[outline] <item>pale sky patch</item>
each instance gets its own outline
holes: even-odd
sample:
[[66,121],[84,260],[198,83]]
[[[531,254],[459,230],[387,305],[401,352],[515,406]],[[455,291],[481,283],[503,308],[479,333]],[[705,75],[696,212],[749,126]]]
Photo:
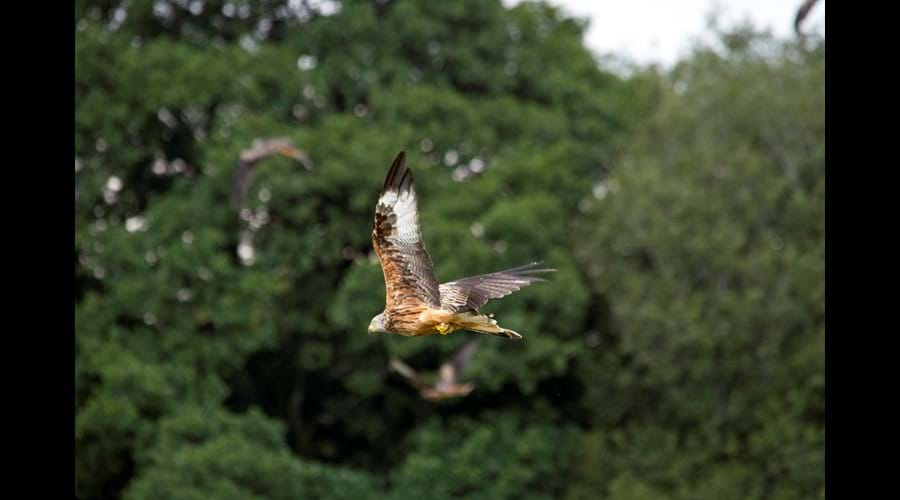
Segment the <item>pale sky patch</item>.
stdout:
[[[641,64],[658,63],[668,67],[689,52],[691,41],[707,35],[707,17],[714,11],[718,13],[722,25],[729,26],[748,19],[756,27],[771,30],[777,37],[792,37],[794,18],[803,0],[548,0],[551,4],[559,6],[568,14],[591,20],[584,43],[598,55],[611,55],[628,59]],[[825,0],[819,0],[802,25],[803,32],[825,33]],[[506,6],[517,5],[521,0],[502,0]]]

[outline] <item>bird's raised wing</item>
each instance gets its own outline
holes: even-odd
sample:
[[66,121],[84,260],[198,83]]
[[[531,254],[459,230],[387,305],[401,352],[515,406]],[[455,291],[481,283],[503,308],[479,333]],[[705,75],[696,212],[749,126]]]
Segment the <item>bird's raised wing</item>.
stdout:
[[441,306],[439,286],[432,267],[432,261],[425,248],[419,223],[417,200],[411,171],[405,167],[405,153],[401,152],[396,158],[389,171],[376,206],[374,226],[372,236],[374,249],[379,258],[384,275],[387,294],[386,301],[386,311],[390,312],[393,308],[402,303],[424,304],[436,308]]
[[469,277],[438,285],[441,301],[441,308],[453,312],[476,311],[491,299],[504,297],[535,282],[545,281],[537,275],[555,271],[555,269],[537,268],[541,263],[535,262],[527,265],[489,274]]
[[477,348],[479,338],[476,337],[468,342],[449,360],[442,364],[440,371],[440,384],[454,385],[459,383],[463,372],[471,360]]
[[308,155],[302,150],[297,148],[290,139],[280,137],[265,139],[256,139],[250,148],[240,151],[239,162],[232,181],[232,201],[238,203],[243,199],[256,172],[259,162],[271,156],[280,155],[301,163],[308,170],[312,170],[312,163]]

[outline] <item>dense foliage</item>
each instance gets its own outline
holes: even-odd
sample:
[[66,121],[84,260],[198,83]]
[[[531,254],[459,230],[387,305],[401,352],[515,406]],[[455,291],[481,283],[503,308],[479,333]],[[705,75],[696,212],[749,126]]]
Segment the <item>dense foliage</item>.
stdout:
[[[670,71],[635,68],[626,75],[610,72],[582,46],[583,24],[540,2],[505,8],[497,1],[356,0],[340,2],[80,1],[76,2],[76,494],[83,499],[422,498],[822,498],[824,484],[824,40],[781,41],[748,28],[720,30],[715,45],[699,47]],[[478,387],[469,397],[438,404],[425,402],[386,367],[391,355],[427,372],[463,345],[469,334],[420,339],[366,335],[368,320],[384,308],[384,284],[370,241],[373,204],[390,161],[403,148],[415,173],[425,239],[442,281],[542,259],[559,270],[551,280],[486,306],[504,325],[525,334],[522,343],[484,337],[465,377]],[[228,197],[238,153],[258,137],[288,136],[309,154],[315,167],[309,172],[282,158],[268,160],[259,170],[242,207]]]

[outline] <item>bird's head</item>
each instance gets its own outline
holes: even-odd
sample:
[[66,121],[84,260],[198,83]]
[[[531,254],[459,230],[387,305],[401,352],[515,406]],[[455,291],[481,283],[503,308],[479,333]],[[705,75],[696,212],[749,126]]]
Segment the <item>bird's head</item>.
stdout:
[[370,334],[381,333],[389,333],[385,327],[385,316],[384,312],[383,312],[373,317],[369,324],[368,331]]

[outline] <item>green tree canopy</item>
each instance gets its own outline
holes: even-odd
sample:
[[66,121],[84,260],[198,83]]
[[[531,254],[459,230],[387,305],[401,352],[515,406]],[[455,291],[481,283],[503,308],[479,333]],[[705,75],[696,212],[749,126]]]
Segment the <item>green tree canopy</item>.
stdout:
[[[822,496],[824,424],[824,40],[781,41],[749,29],[722,30],[715,45],[699,48],[671,71],[638,68],[626,76],[606,69],[582,44],[585,24],[546,4],[527,2],[508,9],[498,1],[131,1],[76,2],[76,494],[81,498],[686,498],[707,497],[787,498]],[[403,148],[415,173],[425,240],[441,281],[541,260],[560,270],[549,281],[486,306],[508,327],[526,335],[520,343],[485,337],[464,377],[478,388],[467,398],[435,405],[422,400],[386,367],[390,355],[428,371],[464,344],[467,334],[421,339],[366,335],[367,322],[384,307],[384,283],[369,240],[375,199],[391,160]],[[238,154],[257,137],[287,136],[308,153],[315,167],[309,172],[283,158],[262,164],[241,206],[228,199]]]

